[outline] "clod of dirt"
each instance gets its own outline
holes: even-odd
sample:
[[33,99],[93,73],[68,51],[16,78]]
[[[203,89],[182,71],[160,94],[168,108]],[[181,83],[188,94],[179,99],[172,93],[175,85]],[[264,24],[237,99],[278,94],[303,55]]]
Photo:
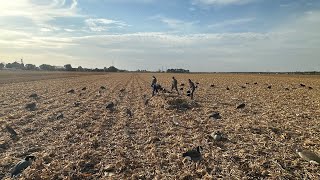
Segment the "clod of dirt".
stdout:
[[84,91],[88,88],[85,87],[81,89],[83,90]]
[[105,90],[107,88],[105,86],[101,86],[100,89]]

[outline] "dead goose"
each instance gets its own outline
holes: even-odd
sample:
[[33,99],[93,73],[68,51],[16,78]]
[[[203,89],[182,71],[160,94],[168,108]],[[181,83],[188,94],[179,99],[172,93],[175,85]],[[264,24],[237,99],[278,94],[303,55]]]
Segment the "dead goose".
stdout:
[[18,175],[24,171],[25,169],[32,165],[32,163],[36,158],[35,156],[29,155],[30,156],[26,156],[25,159],[24,159],[17,163],[13,169],[12,169],[11,173],[11,177],[14,177]]
[[320,162],[320,157],[316,154],[312,152],[307,150],[297,149],[296,150],[296,151],[300,157],[310,162],[311,163],[318,164],[319,166]]
[[202,157],[201,153],[203,150],[204,149],[200,146],[199,146],[194,149],[188,151],[184,153],[183,153],[182,157],[184,157],[190,160],[194,161],[198,161],[202,159]]

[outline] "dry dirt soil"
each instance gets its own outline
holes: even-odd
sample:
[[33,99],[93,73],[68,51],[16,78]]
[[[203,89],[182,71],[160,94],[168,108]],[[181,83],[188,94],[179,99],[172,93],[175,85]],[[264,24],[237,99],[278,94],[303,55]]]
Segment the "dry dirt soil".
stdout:
[[[37,156],[36,161],[22,173],[19,179],[195,179],[320,179],[320,166],[308,162],[300,158],[295,152],[295,148],[302,148],[320,154],[320,76],[214,74],[175,74],[179,84],[184,83],[182,95],[163,93],[151,98],[151,76],[155,75],[163,86],[170,90],[171,74],[110,73],[112,74],[70,76],[66,75],[52,79],[43,78],[39,80],[23,76],[23,81],[13,83],[9,80],[0,85],[0,179],[9,179],[11,168],[22,158],[30,154]],[[191,162],[181,157],[183,153],[199,145],[203,147],[203,159],[199,162]],[[199,83],[195,93],[195,100],[191,102],[186,95],[188,78]],[[217,131],[223,133],[224,141],[215,141],[210,134]],[[208,117],[214,112],[219,112],[222,118],[217,120]],[[32,111],[25,108],[26,104],[36,102],[36,108]],[[109,101],[115,104],[114,110],[105,109]],[[168,102],[179,99],[182,104],[173,105]],[[245,109],[235,109],[240,103],[246,103]],[[37,93],[38,98],[30,98],[31,93]],[[134,116],[129,117],[126,112],[128,108]],[[11,127],[17,135],[9,131],[7,127]],[[59,113],[63,113],[63,118],[57,119]],[[73,88],[76,93],[66,93]],[[145,99],[150,99],[146,106]],[[107,89],[100,89],[101,85]],[[75,102],[80,103],[76,107]]]

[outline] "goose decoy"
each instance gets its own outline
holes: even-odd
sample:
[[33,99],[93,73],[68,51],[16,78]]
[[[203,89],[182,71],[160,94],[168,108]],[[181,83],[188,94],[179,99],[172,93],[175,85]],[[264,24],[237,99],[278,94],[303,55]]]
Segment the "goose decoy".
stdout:
[[64,117],[65,116],[61,113],[59,113],[56,117],[57,120],[63,119]]
[[149,99],[147,97],[144,101],[144,105],[147,106],[149,102]]
[[288,89],[290,88],[285,88],[286,91],[290,90]]
[[211,134],[212,138],[216,141],[221,141],[223,139],[222,134],[220,131],[216,131],[218,132],[215,132]]
[[32,165],[32,163],[36,158],[35,156],[31,155],[27,156],[26,155],[25,159],[22,160],[16,164],[14,168],[13,168],[11,172],[11,176],[12,178],[15,177],[21,173],[27,168]]
[[309,86],[308,89],[311,89],[309,90],[313,89],[313,88]]
[[183,91],[184,89],[185,88],[180,88],[180,91]]
[[113,102],[109,102],[106,106],[106,109],[113,110],[114,106],[114,103]]
[[249,83],[247,81],[245,84],[249,85]]
[[75,92],[75,90],[73,89],[70,90],[66,93],[69,93],[74,94]]
[[105,90],[106,88],[107,87],[101,86],[100,89]]
[[318,164],[319,166],[320,162],[320,157],[316,154],[310,151],[306,150],[296,149],[296,151],[300,157],[310,162],[311,163]]
[[142,99],[146,99],[147,97],[147,95],[145,93],[142,98]]
[[181,85],[180,83],[180,86],[184,86],[186,85],[182,83]]
[[196,82],[197,85],[199,85],[199,82]]
[[187,92],[187,96],[190,96],[191,94],[190,95],[191,91],[189,89]]
[[254,84],[257,85],[259,83],[255,82]]
[[242,103],[235,108],[237,109],[242,109],[246,106],[245,103]]
[[133,115],[130,109],[128,109],[127,107],[126,112],[129,117],[132,117]]
[[121,90],[120,88],[120,92],[124,92],[125,90],[123,87]]
[[34,111],[36,108],[36,103],[32,102],[34,103],[30,103],[26,104],[25,108],[31,111]]
[[210,118],[217,119],[221,119],[221,117],[219,113],[220,112],[214,112],[208,117]]
[[199,146],[194,149],[188,151],[184,153],[183,153],[182,157],[184,157],[190,160],[194,161],[198,161],[202,159],[201,151],[203,151],[203,148],[200,146]]
[[74,102],[74,107],[79,107],[81,103],[79,102]]
[[7,131],[11,134],[12,137],[16,137],[17,135],[16,131],[11,127],[8,125],[5,126],[5,127]]
[[216,85],[212,84],[211,83],[210,87],[214,87]]
[[306,85],[301,83],[300,85],[301,87],[305,87]]
[[270,85],[266,88],[271,89],[272,86]]
[[83,87],[82,89],[84,92],[87,88],[88,87]]
[[242,89],[243,87],[243,89],[247,87],[245,86],[241,86]]
[[229,86],[228,88],[227,86],[226,90],[230,90]]
[[35,93],[33,93],[28,97],[33,98],[37,98],[39,96]]

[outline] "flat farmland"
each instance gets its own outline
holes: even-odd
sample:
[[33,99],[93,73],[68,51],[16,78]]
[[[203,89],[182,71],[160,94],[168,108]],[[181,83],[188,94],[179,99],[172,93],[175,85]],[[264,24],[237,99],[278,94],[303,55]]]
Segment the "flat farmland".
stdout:
[[[36,161],[21,174],[20,179],[170,179],[320,179],[319,165],[312,164],[300,158],[294,149],[301,148],[320,154],[320,76],[237,74],[175,74],[181,94],[171,93],[161,93],[151,98],[151,78],[154,74],[162,86],[170,90],[172,74],[123,73],[67,75],[37,79],[37,75],[29,78],[25,75],[17,74],[15,78],[7,79],[0,73],[0,90],[0,179],[9,179],[11,169],[18,161],[31,153],[37,157]],[[203,146],[203,159],[199,162],[191,162],[183,158],[181,154],[197,146]],[[189,78],[198,83],[194,101],[189,100],[186,94]],[[218,131],[223,134],[223,141],[215,141],[211,134]],[[24,107],[29,103],[35,103],[36,107],[32,112]],[[220,112],[221,119],[208,118],[214,112]],[[112,111],[105,107],[110,102],[115,103]],[[14,135],[7,130],[8,125],[18,134]],[[243,109],[235,109],[240,103],[246,103]],[[183,108],[171,102],[184,103]],[[127,108],[133,113],[132,117],[128,116]],[[38,94],[37,98],[28,97],[34,93]],[[63,118],[57,118],[58,114],[63,114]],[[13,81],[22,77],[22,81]],[[66,93],[72,89],[75,93]],[[146,99],[150,100],[145,106]],[[183,82],[185,86],[179,86]]]

